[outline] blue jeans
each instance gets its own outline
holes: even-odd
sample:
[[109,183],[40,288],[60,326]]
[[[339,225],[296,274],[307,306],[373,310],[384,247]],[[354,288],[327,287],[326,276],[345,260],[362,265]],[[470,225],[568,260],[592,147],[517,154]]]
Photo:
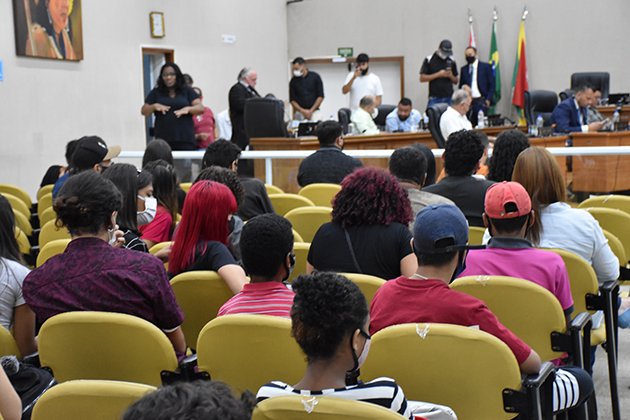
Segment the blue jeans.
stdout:
[[436,104],[441,103],[446,103],[451,106],[451,97],[429,97],[429,100],[427,105],[427,109]]

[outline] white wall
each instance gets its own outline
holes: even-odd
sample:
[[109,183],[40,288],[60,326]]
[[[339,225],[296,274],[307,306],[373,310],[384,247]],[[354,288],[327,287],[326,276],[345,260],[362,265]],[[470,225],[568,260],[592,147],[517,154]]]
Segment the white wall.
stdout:
[[[630,81],[625,77],[630,62],[629,53],[623,45],[630,34],[630,2],[626,0],[555,0],[529,0],[525,2],[486,0],[467,1],[463,0],[435,1],[401,0],[307,0],[286,6],[289,47],[289,59],[298,56],[312,57],[337,55],[337,47],[353,47],[355,56],[364,51],[371,56],[405,56],[405,93],[414,103],[414,107],[422,110],[426,107],[428,88],[426,83],[419,84],[419,69],[424,58],[434,52],[442,39],[450,39],[454,46],[454,56],[459,68],[464,64],[464,50],[468,43],[468,7],[472,10],[479,54],[484,62],[488,59],[494,5],[498,5],[499,16],[497,32],[502,80],[502,97],[497,111],[504,113],[509,112],[512,78],[519,28],[523,8],[526,3],[529,11],[525,26],[527,45],[526,49],[530,89],[546,89],[560,92],[570,86],[570,73],[582,71],[608,71],[611,75],[611,92],[630,92]],[[325,86],[325,90],[342,89],[343,80],[338,85]]]
[[[91,134],[100,135],[109,145],[120,144],[124,150],[143,150],[145,145],[144,120],[140,113],[143,97],[141,47],[150,46],[174,49],[176,61],[184,72],[190,73],[204,93],[204,103],[217,113],[228,107],[227,94],[241,67],[250,66],[259,72],[258,90],[262,94],[273,92],[280,98],[288,99],[286,8],[284,0],[202,0],[196,1],[136,0],[82,1],[83,19],[84,60],[80,62],[64,62],[15,56],[15,47],[12,0],[0,1],[0,58],[4,63],[4,81],[0,83],[0,183],[11,183],[22,187],[34,197],[45,170],[52,164],[64,164],[65,143],[72,139]],[[166,37],[162,39],[150,38],[149,15],[151,11],[164,12]],[[221,34],[236,35],[235,44],[221,44]]]

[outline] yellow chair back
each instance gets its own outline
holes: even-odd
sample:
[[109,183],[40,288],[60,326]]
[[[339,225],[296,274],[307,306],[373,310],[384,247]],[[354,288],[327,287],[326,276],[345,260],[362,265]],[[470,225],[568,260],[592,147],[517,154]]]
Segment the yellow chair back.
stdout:
[[[172,241],[167,241],[165,242],[157,243],[149,249],[149,253],[153,255],[155,255],[161,250],[172,243]],[[164,262],[164,266],[167,271],[168,271],[168,262]]]
[[301,236],[295,229],[292,229],[292,231],[294,238],[294,242],[304,242],[302,237]]
[[276,214],[282,215],[286,215],[290,211],[297,208],[306,207],[315,207],[314,203],[309,199],[296,194],[290,194],[284,193],[282,194],[270,194],[269,198],[275,210]]
[[587,211],[597,220],[601,228],[607,230],[618,238],[622,243],[626,252],[626,255],[630,255],[630,214],[617,209],[599,207],[593,207],[584,209]]
[[4,196],[8,200],[10,205],[11,205],[12,209],[19,211],[23,214],[30,220],[31,215],[31,211],[27,204],[19,198],[9,193],[0,192],[0,194]]
[[273,194],[283,194],[284,192],[283,190],[276,186],[269,184],[265,184],[265,187],[268,195]]
[[57,219],[57,215],[54,209],[55,208],[50,207],[46,209],[43,212],[38,214],[40,222],[40,226],[44,226],[47,223],[52,220],[53,221]]
[[364,274],[352,273],[338,273],[349,279],[356,284],[364,295],[366,299],[369,308],[371,305],[371,303],[376,292],[382,285],[386,283],[384,279],[374,276]]
[[64,252],[69,243],[70,243],[71,239],[57,239],[49,242],[41,248],[36,261],[36,267],[40,267],[42,265],[50,258],[56,255]]
[[628,258],[624,247],[622,242],[613,234],[606,229],[602,229],[603,233],[606,238],[611,249],[615,255],[618,259],[621,267],[626,267],[628,264]]
[[19,210],[13,209],[13,211],[15,218],[16,227],[19,227],[27,236],[31,236],[33,233],[33,229],[31,224],[28,218],[21,212]]
[[291,384],[297,383],[302,377],[306,369],[306,358],[295,340],[291,335],[291,320],[284,318],[264,315],[236,314],[218,317],[207,324],[201,332],[197,343],[198,365],[200,371],[209,373],[211,379],[225,382],[240,391],[248,389],[254,393],[263,385],[276,379]]
[[289,211],[284,217],[288,219],[292,224],[294,229],[300,234],[305,242],[312,242],[314,236],[317,231],[323,224],[332,221],[332,208],[328,207],[316,207],[307,207],[299,208]]
[[16,197],[26,204],[30,210],[32,207],[32,201],[30,197],[26,191],[19,187],[9,184],[0,184],[0,193],[7,193],[12,195]]
[[52,220],[43,225],[40,231],[38,239],[40,249],[48,243],[54,240],[63,239],[71,239],[71,236],[65,227],[59,228],[55,225],[56,221]]
[[302,188],[298,193],[300,195],[309,199],[317,206],[332,207],[332,201],[336,194],[341,190],[341,186],[337,184],[321,183],[317,183],[313,184],[310,184]]
[[399,414],[382,406],[365,402],[322,396],[304,397],[300,395],[284,395],[267,399],[257,404],[252,415],[252,420],[328,420],[332,419],[347,420],[401,420],[405,418]]
[[38,200],[37,206],[38,214],[42,214],[45,210],[52,207],[53,205],[53,198],[52,193],[53,192],[43,195],[39,201]]
[[474,226],[470,226],[469,229],[469,236],[468,241],[470,245],[481,245],[483,242],[483,238],[486,228],[478,227]]
[[3,327],[0,326],[0,357],[8,355],[14,355],[20,358],[21,356],[19,350],[12,334]]
[[37,402],[34,407],[31,420],[116,420],[121,419],[126,410],[139,399],[158,388],[143,384],[118,381],[92,380],[75,380],[59,384],[46,391]]
[[563,352],[552,351],[551,336],[553,332],[565,333],[566,329],[566,322],[563,310],[558,300],[550,291],[531,281],[518,278],[499,276],[469,276],[456,279],[450,286],[453,290],[462,292],[482,300],[503,325],[537,352],[543,361],[553,360],[562,356]]
[[24,254],[29,255],[31,251],[31,246],[27,236],[26,235],[20,228],[16,226],[15,233],[15,237],[18,243],[19,248],[21,253]]
[[298,242],[294,242],[293,250],[296,257],[296,261],[295,266],[288,280],[290,282],[302,274],[306,274],[306,270],[307,258],[310,247],[310,243]]
[[521,390],[521,376],[518,364],[512,352],[507,345],[497,338],[481,330],[448,324],[397,324],[373,334],[369,357],[361,368],[362,381],[372,380],[382,376],[394,378],[404,391],[408,400],[428,401],[452,407],[460,420],[485,419],[509,419],[515,417],[514,413],[505,413],[502,393],[504,389]]
[[185,319],[181,326],[188,346],[194,350],[198,339],[199,334],[205,325],[216,317],[221,306],[235,295],[229,288],[223,279],[215,271],[191,271],[176,275],[170,282],[178,302],[185,315]]
[[605,208],[618,209],[627,213],[630,214],[630,197],[621,195],[599,195],[601,196],[592,197],[585,200],[581,202],[578,206],[578,208],[586,209],[589,208]]
[[38,201],[42,198],[41,197],[48,193],[52,193],[52,192],[54,188],[54,184],[49,184],[40,188],[37,193],[37,199]]
[[54,376],[60,382],[76,379],[92,379],[115,380],[134,382],[157,386],[162,384],[160,371],[175,371],[178,367],[177,357],[171,343],[162,330],[146,320],[127,314],[103,312],[78,311],[58,314],[45,321],[38,336],[38,347],[42,366],[51,368]]
[[179,184],[181,189],[183,189],[187,194],[192,186],[192,184],[191,182],[187,182],[185,183],[181,183]]

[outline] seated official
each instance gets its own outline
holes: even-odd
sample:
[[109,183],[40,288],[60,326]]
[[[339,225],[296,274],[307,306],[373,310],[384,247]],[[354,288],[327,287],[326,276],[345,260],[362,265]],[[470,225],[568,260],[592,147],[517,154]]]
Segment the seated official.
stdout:
[[291,223],[283,217],[276,214],[265,214],[252,218],[243,228],[240,244],[244,266],[252,281],[244,285],[242,290],[220,308],[218,316],[233,314],[257,314],[277,316],[289,318],[294,296],[294,292],[286,286],[283,282],[288,279],[295,265],[295,255],[292,250],[294,241]]
[[375,100],[373,96],[364,96],[359,103],[359,107],[352,114],[351,121],[354,125],[354,130],[352,134],[359,135],[375,135],[380,133],[380,131],[377,127],[373,119],[373,115],[376,109]]
[[406,132],[417,131],[422,116],[416,109],[412,109],[412,103],[410,99],[406,98],[402,98],[398,104],[397,108],[387,115],[386,120],[386,129],[388,133],[397,132]]
[[361,161],[347,155],[342,152],[344,146],[343,127],[336,121],[330,120],[321,122],[317,127],[316,132],[320,147],[315,153],[305,158],[300,164],[297,177],[298,184],[302,187],[314,183],[330,183],[339,184],[348,174],[352,173],[355,169],[363,166]]
[[463,89],[459,89],[453,93],[451,100],[451,104],[443,114],[440,119],[440,129],[443,137],[448,143],[448,139],[451,133],[464,129],[465,130],[472,130],[473,126],[466,116],[470,108],[472,101],[472,99],[469,92]]
[[577,132],[596,132],[603,127],[603,122],[596,122],[588,123],[587,108],[592,103],[594,95],[594,89],[592,85],[588,84],[584,84],[576,87],[574,96],[563,101],[554,108],[550,121],[551,126],[555,125],[554,132],[558,133]]
[[594,91],[593,99],[587,108],[587,123],[590,124],[590,123],[604,121],[606,118],[596,109],[600,104],[602,94],[600,88],[596,87]]
[[52,257],[26,277],[23,284],[23,294],[26,302],[36,315],[38,323],[42,324],[49,318],[57,314],[74,311],[101,311],[128,314],[142,318],[154,324],[165,332],[176,352],[183,354],[187,348],[180,326],[184,319],[184,315],[177,302],[162,261],[148,253],[119,248],[123,241],[123,232],[119,231],[115,221],[117,213],[122,205],[122,195],[114,184],[93,171],[87,171],[70,177],[61,189],[54,205],[58,220],[70,232],[72,239],[63,253]]

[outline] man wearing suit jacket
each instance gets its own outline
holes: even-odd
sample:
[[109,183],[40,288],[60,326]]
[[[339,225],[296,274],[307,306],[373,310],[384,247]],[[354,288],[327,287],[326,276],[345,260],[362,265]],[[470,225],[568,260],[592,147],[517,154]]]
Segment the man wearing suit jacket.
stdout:
[[593,122],[588,125],[587,112],[588,106],[593,102],[594,94],[594,88],[590,85],[586,84],[578,87],[574,96],[563,101],[554,108],[550,121],[551,126],[555,124],[554,131],[558,133],[575,132],[596,132],[602,128],[604,122]]
[[[244,150],[249,147],[249,139],[246,134],[244,124],[244,114],[245,102],[252,97],[261,97],[254,88],[257,82],[257,74],[255,70],[246,67],[240,71],[237,80],[239,81],[229,90],[229,103],[230,115],[232,123],[232,134],[231,141]],[[253,176],[253,162],[250,160],[241,160],[239,167],[239,175]]]
[[465,50],[467,65],[461,68],[461,72],[459,87],[468,90],[471,94],[473,101],[467,117],[475,128],[478,123],[478,114],[479,110],[483,110],[484,114],[488,115],[488,107],[493,104],[493,99],[495,91],[495,79],[493,69],[491,64],[481,62],[478,60],[476,47],[469,47]]

